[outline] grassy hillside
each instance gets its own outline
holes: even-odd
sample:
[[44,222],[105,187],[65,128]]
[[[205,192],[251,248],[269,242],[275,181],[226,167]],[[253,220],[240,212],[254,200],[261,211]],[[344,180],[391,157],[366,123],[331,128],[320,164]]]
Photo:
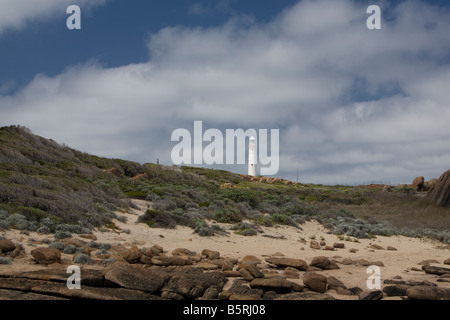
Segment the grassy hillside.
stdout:
[[322,223],[337,235],[367,238],[382,235],[404,234],[410,236],[427,236],[450,243],[450,217],[448,209],[434,207],[410,189],[393,187],[386,193],[378,187],[329,186],[306,184],[295,184],[278,179],[256,180],[226,171],[198,168],[142,164],[116,159],[107,159],[80,152],[47,139],[33,135],[28,129],[21,127],[0,127],[0,228],[13,228],[43,232],[80,232],[89,232],[93,228],[113,227],[114,210],[131,206],[130,198],[145,199],[153,201],[153,208],[140,217],[139,221],[153,227],[171,228],[180,225],[188,226],[201,235],[206,236],[224,232],[215,222],[232,224],[235,232],[244,235],[256,235],[261,225],[269,226],[284,224],[300,227],[306,220],[315,219]]

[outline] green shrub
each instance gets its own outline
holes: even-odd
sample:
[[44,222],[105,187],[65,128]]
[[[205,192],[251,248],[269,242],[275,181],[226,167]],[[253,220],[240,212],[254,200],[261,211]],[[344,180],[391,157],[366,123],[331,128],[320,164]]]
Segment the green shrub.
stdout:
[[8,257],[0,257],[0,264],[7,265],[11,264],[12,263],[12,259]]
[[58,241],[54,242],[49,245],[49,248],[52,248],[57,249],[62,252],[65,250],[66,246],[66,244]]
[[215,220],[220,223],[235,223],[240,222],[242,218],[238,211],[234,209],[224,208],[225,209],[220,209],[215,211],[214,216],[214,220]]
[[51,233],[50,227],[49,229],[47,226],[43,226],[39,228],[35,231],[42,234],[47,234]]
[[81,253],[74,258],[73,262],[77,264],[85,264],[92,265],[93,263],[91,259],[88,255]]
[[148,209],[143,215],[139,216],[137,222],[141,223],[145,223],[150,226],[148,227],[157,228],[175,228],[176,226],[176,222],[173,218],[170,213],[160,211],[156,210],[152,210]]
[[201,236],[213,236],[215,233],[214,229],[210,226],[203,220],[198,219],[195,223],[194,232],[200,235]]
[[77,247],[74,245],[68,244],[68,246],[67,244],[62,252],[66,254],[73,254],[77,252],[78,247]]
[[71,238],[72,236],[70,232],[69,231],[65,231],[59,230],[55,232],[54,236],[56,239],[60,239]]

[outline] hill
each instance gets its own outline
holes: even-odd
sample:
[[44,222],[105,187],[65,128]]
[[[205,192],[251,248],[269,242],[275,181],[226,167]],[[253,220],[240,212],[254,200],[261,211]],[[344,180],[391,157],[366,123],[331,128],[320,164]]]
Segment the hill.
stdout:
[[152,208],[137,220],[153,228],[173,228],[177,225],[189,226],[200,235],[209,236],[223,232],[216,222],[232,224],[236,233],[249,236],[257,234],[259,226],[269,227],[278,224],[291,225],[300,228],[305,221],[313,219],[319,221],[334,234],[362,238],[399,234],[418,237],[428,236],[450,244],[450,219],[448,208],[438,208],[428,203],[421,194],[407,187],[392,187],[387,190],[376,186],[331,186],[296,183],[274,178],[254,178],[225,171],[193,167],[164,166],[149,163],[143,164],[117,159],[109,159],[87,154],[35,135],[23,127],[12,126],[0,128],[0,228],[11,228],[57,234],[63,238],[65,233],[88,233],[95,228],[117,228],[114,223],[117,209],[125,212],[133,205],[130,199],[143,199],[152,201]]

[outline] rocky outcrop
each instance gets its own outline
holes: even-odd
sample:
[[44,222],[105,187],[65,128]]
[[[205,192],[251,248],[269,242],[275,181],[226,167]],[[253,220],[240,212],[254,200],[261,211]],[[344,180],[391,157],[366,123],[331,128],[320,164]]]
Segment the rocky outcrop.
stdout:
[[431,186],[426,196],[426,199],[437,206],[444,207],[450,207],[450,170],[448,170],[442,174],[436,183]]
[[411,186],[416,191],[422,191],[424,190],[424,186],[425,180],[423,176],[419,176],[414,179]]

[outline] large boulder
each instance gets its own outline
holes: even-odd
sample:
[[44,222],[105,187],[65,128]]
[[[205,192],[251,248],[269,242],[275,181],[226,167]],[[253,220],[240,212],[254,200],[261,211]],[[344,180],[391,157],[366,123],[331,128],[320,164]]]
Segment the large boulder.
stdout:
[[419,176],[414,179],[412,183],[412,188],[416,191],[423,191],[424,187],[424,184],[425,180],[423,176]]
[[50,248],[41,247],[31,250],[31,254],[36,261],[40,264],[46,265],[54,263],[61,263],[61,254],[59,250],[54,248]]
[[303,276],[303,282],[305,286],[306,286],[313,291],[317,292],[322,293],[326,292],[327,288],[327,277],[324,276],[313,272],[306,272]]
[[0,242],[0,251],[6,252],[11,251],[13,251],[16,247],[16,246],[11,240],[7,239],[1,239]]
[[432,185],[426,196],[426,199],[437,206],[446,207],[450,207],[450,170],[448,170],[442,174],[436,183]]

